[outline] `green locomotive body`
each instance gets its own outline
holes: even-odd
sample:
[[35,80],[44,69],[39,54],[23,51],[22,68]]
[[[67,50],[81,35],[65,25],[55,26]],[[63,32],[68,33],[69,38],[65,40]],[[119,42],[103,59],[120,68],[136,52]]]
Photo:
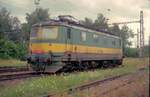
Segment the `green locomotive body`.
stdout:
[[122,64],[122,60],[123,56],[122,51],[122,43],[121,38],[118,37],[110,34],[99,31],[93,30],[76,24],[68,23],[60,21],[46,21],[48,22],[44,22],[33,25],[32,30],[30,36],[30,55],[27,62],[31,64],[31,66],[36,67],[37,72],[41,70],[46,71],[54,72],[65,71],[70,71],[79,69],[82,70],[82,69],[95,68],[103,66],[107,67],[108,66],[118,65]]

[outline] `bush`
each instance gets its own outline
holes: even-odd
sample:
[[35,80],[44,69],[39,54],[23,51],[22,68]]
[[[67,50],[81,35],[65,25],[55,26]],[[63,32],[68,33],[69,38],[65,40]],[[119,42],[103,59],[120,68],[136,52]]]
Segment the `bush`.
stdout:
[[17,43],[17,44],[11,41],[9,41],[5,39],[0,39],[0,58],[5,59],[13,58],[17,58],[17,59],[22,57],[23,56],[27,53],[27,49],[26,46],[22,45],[24,44]]
[[125,51],[124,55],[127,57],[138,57],[138,52],[137,48],[126,48]]

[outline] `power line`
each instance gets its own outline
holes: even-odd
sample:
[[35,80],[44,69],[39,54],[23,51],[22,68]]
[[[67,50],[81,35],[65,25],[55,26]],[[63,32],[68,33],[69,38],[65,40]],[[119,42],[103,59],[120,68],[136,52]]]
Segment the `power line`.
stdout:
[[126,22],[120,22],[109,24],[107,25],[114,25],[117,24],[115,25],[125,24],[136,23],[140,23],[140,21],[128,21]]
[[116,25],[125,24],[138,23],[140,24],[140,31],[138,31],[137,36],[138,40],[137,38],[137,44],[138,42],[137,46],[139,47],[139,57],[144,57],[144,21],[143,17],[144,19],[143,15],[143,11],[140,11],[140,19],[136,21],[132,21],[122,22],[118,22],[110,24],[107,25]]

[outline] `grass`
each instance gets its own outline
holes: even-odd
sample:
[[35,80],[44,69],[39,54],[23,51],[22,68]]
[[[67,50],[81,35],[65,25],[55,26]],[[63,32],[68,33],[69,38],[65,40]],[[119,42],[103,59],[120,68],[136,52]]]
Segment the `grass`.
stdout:
[[[147,72],[140,74],[137,73],[137,75],[132,75],[129,77],[127,79],[131,81],[135,81],[127,84],[126,81],[121,80],[117,81],[113,81],[105,84],[105,83],[100,87],[101,86],[97,86],[86,90],[81,91],[83,90],[75,91],[76,92],[72,95],[78,95],[73,97],[150,97],[148,96],[149,94],[149,73]],[[60,96],[63,97],[70,97],[66,95],[62,95],[64,96]],[[104,95],[98,95],[101,94],[104,93]],[[122,86],[120,87],[117,86]],[[105,88],[104,90],[102,89]],[[126,80],[125,78],[124,80]],[[131,77],[132,76],[132,79]]]
[[14,59],[0,59],[0,67],[7,66],[22,66],[26,65],[26,62],[24,61],[22,61]]
[[148,59],[145,59],[141,60],[137,58],[128,58],[124,60],[124,66],[118,68],[110,69],[101,69],[93,71],[84,72],[80,72],[76,74],[71,73],[73,74],[59,75],[55,75],[44,77],[39,78],[35,78],[23,81],[23,82],[12,87],[1,87],[4,89],[0,89],[0,97],[37,97],[41,95],[44,95],[49,93],[58,92],[62,92],[69,88],[82,84],[86,82],[93,81],[91,80],[103,79],[107,77],[114,76],[131,72],[134,72],[139,68],[143,66],[145,65],[143,64],[148,64]]
[[137,68],[141,68],[149,65],[149,58],[125,58],[123,62],[124,67],[125,66],[128,65],[132,65]]

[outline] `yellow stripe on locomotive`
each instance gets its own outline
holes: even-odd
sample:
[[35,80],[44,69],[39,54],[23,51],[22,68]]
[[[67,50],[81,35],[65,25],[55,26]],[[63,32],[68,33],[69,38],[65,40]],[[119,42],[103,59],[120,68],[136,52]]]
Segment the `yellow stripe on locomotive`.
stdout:
[[[120,54],[122,53],[122,49],[118,48],[105,48],[90,46],[79,45],[75,45],[69,44],[66,46],[66,44],[60,43],[31,43],[31,51],[36,51],[41,49],[42,50],[44,51],[42,52],[48,53],[50,51],[54,53],[63,53],[68,51],[72,52],[81,53],[87,53],[91,54],[89,53],[102,54]],[[69,48],[66,47],[69,46]]]

